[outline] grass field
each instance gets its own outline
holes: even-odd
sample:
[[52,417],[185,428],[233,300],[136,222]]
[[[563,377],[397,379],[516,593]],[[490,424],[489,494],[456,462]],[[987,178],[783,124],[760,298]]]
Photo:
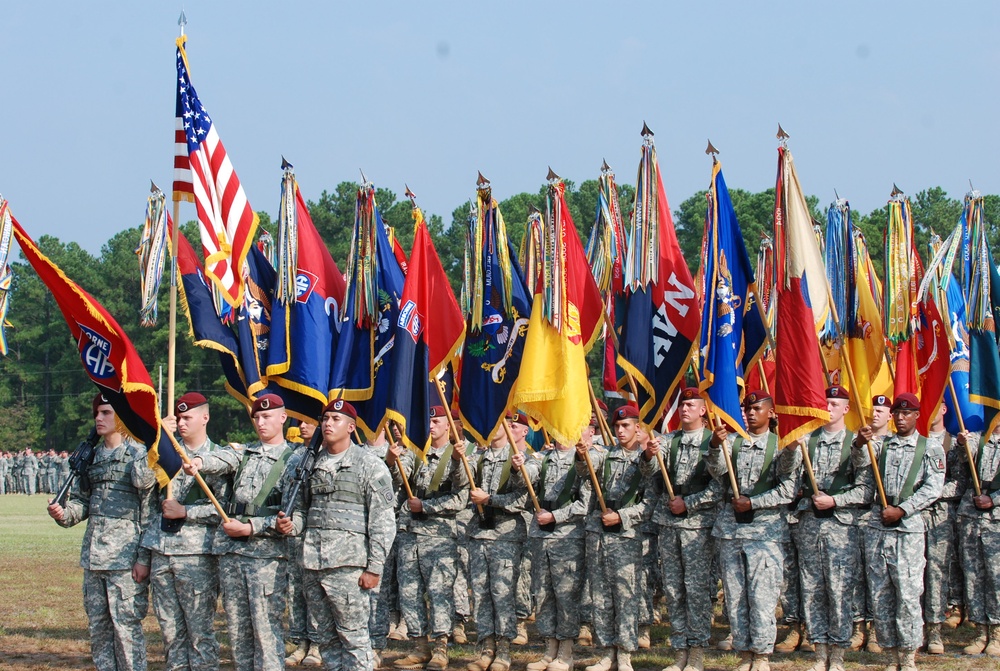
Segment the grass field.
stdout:
[[[9,495],[0,497],[0,671],[39,671],[45,669],[93,669],[90,661],[86,619],[83,612],[81,590],[82,571],[78,564],[83,525],[68,530],[58,527],[45,513],[46,498],[41,495],[32,497]],[[1000,671],[1000,662],[984,657],[964,657],[959,650],[972,636],[972,629],[963,627],[946,633],[947,654],[939,656],[918,656],[918,668],[930,671]],[[633,661],[635,668],[659,670],[673,661],[672,651],[666,645],[667,627],[653,627],[654,649],[635,654]],[[157,624],[151,612],[144,623],[148,645],[150,670],[164,669],[162,645]],[[777,671],[805,671],[813,662],[807,654],[774,655],[771,667]],[[846,669],[883,669],[884,661],[877,656],[864,653],[848,653]],[[734,669],[738,662],[736,655],[713,651],[708,656],[706,668],[715,671]],[[528,648],[515,648],[514,669],[519,671],[542,650],[541,642],[535,641]],[[462,669],[475,653],[473,645],[453,647],[451,669]],[[224,619],[220,612],[217,624],[223,646],[223,668],[232,669],[225,631]],[[595,660],[595,649],[578,650],[577,670]],[[402,655],[408,646],[396,643],[386,654],[387,663]],[[720,639],[727,634],[724,626],[714,633]]]

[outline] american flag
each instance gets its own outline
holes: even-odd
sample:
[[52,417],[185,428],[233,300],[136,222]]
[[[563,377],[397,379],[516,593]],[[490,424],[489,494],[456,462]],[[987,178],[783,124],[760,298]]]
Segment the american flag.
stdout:
[[258,225],[258,217],[252,209],[214,125],[190,81],[183,42],[179,39],[176,54],[178,78],[176,109],[174,201],[189,200],[196,204],[206,265],[205,274],[214,282],[224,300],[235,307],[243,302],[242,270]]

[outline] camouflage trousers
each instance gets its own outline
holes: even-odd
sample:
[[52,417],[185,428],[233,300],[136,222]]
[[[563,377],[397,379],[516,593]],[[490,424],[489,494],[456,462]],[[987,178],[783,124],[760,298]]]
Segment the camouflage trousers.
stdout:
[[286,546],[289,557],[286,564],[288,585],[288,638],[294,641],[308,640],[307,633],[307,608],[303,586],[303,569],[300,562],[302,554],[302,537],[291,536],[286,539]]
[[[803,618],[800,569],[798,553],[794,543],[790,540],[782,544],[783,568],[783,578],[781,591],[779,597],[779,603],[782,613],[781,623],[786,624],[792,624],[801,622]],[[796,532],[797,523],[789,525],[792,535]]]
[[725,593],[727,611],[733,636],[733,646],[735,650],[766,654],[772,654],[777,632],[775,613],[783,578],[783,562],[782,543],[777,541],[730,539],[719,539],[719,559]]
[[516,636],[516,587],[521,568],[522,542],[477,539],[471,539],[469,546],[472,587],[475,603],[476,630],[480,641],[491,635],[513,640]]
[[951,602],[950,597],[952,563],[957,550],[957,502],[937,501],[922,512],[926,530],[926,563],[924,579],[924,590],[922,599],[925,621],[930,624],[944,622],[946,609]]
[[584,566],[581,587],[579,614],[580,623],[588,625],[592,624],[593,620],[593,602],[591,596],[590,583],[592,559],[590,552],[590,543],[585,539],[584,544]]
[[522,546],[522,553],[516,588],[516,615],[518,620],[529,618],[534,611],[535,605],[535,596],[532,591],[532,569],[534,544],[526,541]]
[[587,558],[591,562],[590,587],[593,609],[593,631],[597,644],[602,647],[616,646],[627,651],[636,651],[638,644],[638,627],[639,607],[637,584],[641,561],[641,538],[622,537],[614,533],[587,532]]
[[35,473],[23,475],[21,491],[26,494],[33,495],[36,493],[37,489],[36,485],[37,483]]
[[984,517],[961,517],[960,522],[960,543],[965,582],[965,598],[969,620],[977,624],[1000,625],[1000,540],[1000,523],[990,521]]
[[661,578],[671,625],[670,645],[679,650],[694,647],[707,647],[711,633],[712,607],[711,599],[716,590],[711,568],[715,551],[715,541],[711,535],[711,528],[701,529],[691,529],[662,526],[658,538]]
[[469,591],[469,559],[468,538],[460,536],[456,546],[457,565],[456,570],[456,576],[453,588],[453,599],[455,606],[455,620],[463,622],[469,618],[472,612],[471,605],[471,599]]
[[97,671],[145,671],[147,667],[145,639],[142,628],[142,620],[147,615],[149,601],[148,582],[137,583],[132,579],[131,570],[85,570],[83,574],[83,588],[84,606],[88,622],[92,658]]
[[235,668],[257,671],[271,671],[284,668],[285,654],[282,625],[287,589],[286,560],[279,558],[256,558],[230,553],[219,557],[219,573],[222,598]]
[[867,576],[872,597],[876,632],[879,644],[887,648],[895,647],[914,650],[920,646],[923,636],[923,622],[921,604],[925,563],[925,541],[923,533],[906,533],[869,527],[865,531],[869,563]]
[[654,597],[660,586],[660,579],[658,545],[657,534],[643,531],[639,534],[641,545],[641,558],[637,580],[637,595],[639,599],[639,610],[638,621],[640,625],[649,625],[653,624]]
[[798,555],[804,618],[811,642],[848,647],[852,633],[853,585],[858,573],[857,558],[857,526],[841,524],[836,518],[818,518],[808,510],[793,527],[793,538]]
[[853,582],[852,599],[852,618],[854,622],[873,621],[874,615],[867,577],[868,573],[869,557],[866,544],[866,530],[868,526],[870,511],[858,517],[857,551],[858,563],[857,561],[858,570]]
[[374,662],[368,626],[371,595],[360,587],[359,582],[363,569],[356,567],[343,567],[332,569],[304,571],[304,589],[309,608],[310,640],[319,644],[321,657],[326,669],[340,670],[372,671]]
[[219,648],[214,629],[214,619],[219,591],[217,559],[211,555],[185,555],[167,556],[153,551],[150,576],[153,608],[163,636],[167,671],[217,671],[219,667]]
[[576,637],[580,630],[579,603],[584,571],[585,537],[573,538],[536,538],[529,541],[535,546],[533,552],[533,591],[537,598],[536,625],[539,635],[545,638],[556,638],[560,640],[570,640]]
[[409,637],[414,638],[430,635],[434,640],[451,633],[454,607],[454,586],[457,570],[457,547],[454,538],[404,533],[400,534],[398,574],[400,611],[406,623]]
[[378,587],[369,591],[369,634],[372,647],[377,650],[384,650],[387,646],[387,638],[390,626],[390,613],[399,610],[398,599],[397,567],[398,561],[398,548],[401,534],[397,534],[383,567],[383,572]]

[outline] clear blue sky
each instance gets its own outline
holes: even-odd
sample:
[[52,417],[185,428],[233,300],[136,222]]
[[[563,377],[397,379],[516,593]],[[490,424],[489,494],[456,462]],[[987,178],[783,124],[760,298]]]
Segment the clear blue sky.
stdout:
[[[634,182],[643,120],[654,130],[669,199],[674,207],[710,181],[710,161],[703,153],[707,137],[719,148],[729,186],[757,190],[773,185],[776,163],[774,134],[779,120],[788,132],[804,189],[828,203],[835,188],[862,213],[884,204],[894,182],[910,194],[936,184],[960,198],[971,180],[983,193],[1000,193],[998,98],[1000,3],[918,2],[757,3],[589,2],[186,2],[192,80],[216,124],[254,209],[277,212],[282,153],[293,163],[307,199],[364,171],[373,182],[401,194],[407,181],[426,211],[445,216],[474,194],[477,169],[492,180],[497,197],[539,188],[549,166],[576,183],[596,177],[605,157],[623,182]],[[31,234],[51,233],[95,252],[115,231],[141,224],[150,177],[167,191],[171,183],[176,21],[182,5],[163,2],[20,2],[5,7],[0,54],[4,100],[0,190]],[[195,218],[193,205],[183,205],[182,218]]]

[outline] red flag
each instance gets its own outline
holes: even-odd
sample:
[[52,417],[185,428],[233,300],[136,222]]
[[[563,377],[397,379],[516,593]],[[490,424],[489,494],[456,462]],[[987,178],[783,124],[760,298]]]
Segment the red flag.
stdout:
[[913,341],[919,384],[919,394],[921,402],[921,410],[917,423],[917,431],[925,437],[942,402],[950,373],[950,345],[947,333],[949,326],[941,316],[933,298],[929,294],[918,304],[919,322]]

